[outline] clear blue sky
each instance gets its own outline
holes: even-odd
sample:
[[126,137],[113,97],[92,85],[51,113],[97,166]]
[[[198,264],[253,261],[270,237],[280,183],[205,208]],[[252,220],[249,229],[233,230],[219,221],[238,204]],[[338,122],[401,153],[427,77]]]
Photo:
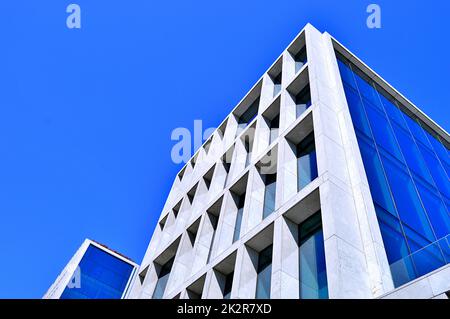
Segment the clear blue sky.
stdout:
[[[205,127],[217,126],[308,21],[322,31],[328,31],[448,131],[450,126],[449,105],[450,98],[449,1],[299,1],[192,1],[159,1],[137,0],[132,1],[80,0],[62,1],[38,0],[1,0],[0,8],[0,298],[40,298],[85,238],[95,239],[140,262],[176,173],[181,168],[170,161],[171,131],[177,127],[193,128],[193,119],[203,119]],[[66,26],[66,6],[72,2],[79,4],[82,10],[82,30],[69,30]],[[382,10],[382,30],[371,30],[366,27],[366,6],[372,2],[378,3]]]

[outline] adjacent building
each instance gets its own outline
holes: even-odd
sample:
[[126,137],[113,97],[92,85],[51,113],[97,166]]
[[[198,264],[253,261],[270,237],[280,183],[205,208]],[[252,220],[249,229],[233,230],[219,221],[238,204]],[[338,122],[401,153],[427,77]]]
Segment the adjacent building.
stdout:
[[449,136],[446,132],[330,35],[307,25],[177,175],[146,253],[130,291],[129,298],[433,298],[447,298],[450,287],[450,216],[450,177]]
[[117,299],[124,298],[129,290],[130,284],[135,276],[137,271],[138,265],[126,257],[92,240],[86,239],[50,288],[44,296],[44,299]]

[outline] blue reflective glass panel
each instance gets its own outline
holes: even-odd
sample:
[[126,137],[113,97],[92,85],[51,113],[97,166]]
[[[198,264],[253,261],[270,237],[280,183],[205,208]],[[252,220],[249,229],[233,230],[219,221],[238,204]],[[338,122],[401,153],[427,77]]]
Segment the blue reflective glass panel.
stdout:
[[361,153],[366,171],[367,177],[369,181],[369,185],[373,199],[378,204],[393,215],[397,216],[392,198],[381,162],[375,148],[375,146],[373,143],[369,144],[366,139],[360,138],[359,143]]
[[440,248],[438,244],[432,244],[412,254],[412,258],[416,267],[417,277],[422,276],[432,271],[445,265],[446,264]]
[[409,168],[415,173],[422,178],[423,178],[432,185],[433,181],[427,167],[425,162],[414,140],[408,131],[404,130],[395,124],[394,123],[393,128],[406,162]]
[[385,115],[379,111],[370,106],[366,106],[366,112],[369,119],[370,124],[376,143],[381,146],[381,147],[399,160],[403,162],[403,159],[398,146],[396,140],[389,123]]
[[386,156],[382,156],[382,162],[385,169],[397,209],[400,220],[412,230],[416,232],[427,241],[430,242],[436,240],[434,236],[425,213],[411,177],[408,174],[404,166],[398,163],[394,160],[390,160]]
[[346,85],[344,85],[344,88],[353,122],[356,128],[369,137],[373,136],[372,135],[371,130],[365,113],[363,104],[358,92]]
[[[125,289],[134,267],[130,264],[92,245],[90,245],[87,249],[79,264],[79,284],[73,285],[66,287],[60,299],[120,299]],[[73,283],[77,282],[76,275],[75,275]]]
[[387,98],[380,94],[380,99],[385,110],[387,115],[391,121],[392,122],[407,130],[407,128],[406,123],[400,110],[395,104],[387,99]]
[[423,146],[424,145],[419,144],[419,148],[424,159],[427,164],[428,168],[438,189],[444,197],[450,198],[450,185],[449,180],[440,162],[436,156],[434,152]]
[[373,107],[379,110],[384,112],[377,92],[372,85],[368,83],[356,74],[356,80],[358,87],[359,92],[362,98],[363,98],[364,104],[368,104]]
[[416,179],[416,184],[421,198],[437,238],[441,238],[446,236],[446,235],[450,234],[450,222],[449,215],[443,202],[437,191],[421,181]]
[[338,66],[340,70],[341,77],[344,83],[345,83],[353,88],[357,90],[357,87],[354,75],[352,71],[349,66],[343,63],[342,61],[338,60]]
[[411,119],[408,115],[404,114],[404,118],[414,138],[425,146],[431,148],[431,147],[423,129],[422,128],[415,120]]
[[426,134],[436,154],[444,168],[447,174],[447,176],[450,176],[450,159],[448,150],[446,148],[439,140],[432,136],[427,132],[426,133]]

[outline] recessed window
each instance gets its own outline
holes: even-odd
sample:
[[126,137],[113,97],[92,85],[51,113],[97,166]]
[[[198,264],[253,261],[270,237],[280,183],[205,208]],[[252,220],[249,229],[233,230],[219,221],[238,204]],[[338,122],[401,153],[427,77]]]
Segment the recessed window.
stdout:
[[195,197],[196,189],[197,191],[198,182],[187,194],[188,199],[191,205],[193,202]]
[[152,296],[153,299],[159,299],[163,298],[170,275],[172,268],[174,263],[175,255],[178,249],[181,237],[180,236],[161,253],[153,262],[158,278]]
[[178,215],[180,208],[181,208],[182,200],[180,200],[174,207],[172,210],[175,218],[176,219]]
[[211,279],[212,283],[210,286],[211,292],[211,297],[219,299],[221,297],[224,299],[230,299],[233,285],[234,272],[237,252],[235,250],[234,252],[217,264],[213,269],[213,275]]
[[225,276],[225,281],[223,295],[223,299],[230,299],[232,287],[233,278],[234,276],[234,272],[231,272],[231,273]]
[[324,243],[321,219],[321,215],[319,211],[299,225],[298,233],[299,253],[299,279],[300,283],[299,292],[300,299],[324,299],[328,298],[328,292],[326,271],[325,258]]
[[272,214],[275,209],[276,188],[277,174],[275,173],[273,174],[266,174],[262,176],[265,186],[264,198],[263,219]]
[[255,123],[250,127],[242,134],[241,139],[241,140],[244,145],[246,153],[245,163],[245,167],[246,167],[250,164],[251,160],[253,146],[255,133],[256,127],[256,123]]
[[297,118],[307,110],[311,105],[311,99],[310,88],[308,84],[307,86],[300,91],[295,97],[296,109],[296,116]]
[[[237,123],[237,129],[235,132],[235,136],[240,135],[243,131],[258,115],[261,91],[263,81],[261,79],[254,87],[243,99],[238,105],[232,113]],[[233,118],[229,119],[232,120]]]
[[241,227],[244,211],[247,184],[248,180],[248,171],[244,176],[239,179],[239,181],[234,184],[230,189],[230,194],[232,198],[234,203],[234,207],[230,207],[232,211],[230,213],[234,214],[235,221],[235,225],[233,235],[232,243],[240,239],[241,233]]
[[198,158],[199,152],[197,152],[192,159],[191,162],[192,169],[194,169]]
[[194,246],[198,231],[200,223],[200,219],[202,218],[198,218],[191,226],[187,228],[187,232],[190,243],[192,247]]
[[215,168],[215,164],[203,177],[203,179],[208,190],[209,190],[213,176]]
[[245,167],[246,167],[250,164],[251,158],[251,145],[248,140],[245,140],[244,144],[246,153]]
[[255,299],[270,299],[271,282],[272,262],[272,245],[271,245],[261,251],[258,256],[257,275],[257,281]]
[[204,145],[204,149],[207,156],[211,145],[212,139],[213,138],[209,138],[205,143]]
[[224,182],[224,187],[228,186],[227,185],[230,171],[232,159],[234,151],[234,144],[222,157],[221,161],[226,173],[226,176]]
[[166,214],[166,215],[159,223],[160,229],[161,231],[165,229],[164,228],[168,218],[168,214]]
[[219,127],[217,131],[221,140],[223,140],[223,139],[225,135],[228,119],[228,117]]
[[208,264],[212,256],[212,251],[217,229],[219,216],[220,216],[220,212],[223,200],[223,197],[222,197],[212,205],[207,211],[207,219],[205,222],[205,226],[203,227],[209,227],[210,231],[212,231],[211,239],[210,242],[208,255],[207,260]]
[[180,181],[182,181],[184,174],[186,170],[186,166],[184,166],[180,172],[179,171],[178,177]]
[[203,292],[204,285],[205,281],[206,275],[204,275],[201,277],[193,283],[187,288],[187,295],[188,299],[201,299]]
[[[256,164],[258,174],[254,175],[253,188],[251,196],[252,199],[263,203],[262,212],[262,219],[264,219],[274,212],[276,200],[277,168],[278,146],[276,145],[263,156]],[[261,192],[262,188],[264,192]]]
[[306,47],[304,47],[294,56],[295,64],[295,73],[296,73],[302,69],[303,67],[307,62],[307,58]]
[[273,78],[274,87],[273,96],[275,97],[281,90],[282,73],[281,71],[278,75]]
[[278,136],[279,132],[279,115],[278,113],[270,122],[270,137],[269,144],[273,143]]
[[276,98],[268,108],[263,112],[262,117],[264,120],[261,126],[261,134],[268,135],[268,139],[269,145],[273,143],[277,138],[279,134],[280,120],[280,97]]
[[215,215],[211,213],[208,213],[207,215],[212,228],[212,236],[210,244],[210,246],[207,259],[207,263],[209,263],[211,257],[213,245],[216,233],[218,222],[218,216]]
[[[283,64],[282,57],[275,62],[273,66],[268,72],[268,76],[270,77],[270,81],[273,86],[273,90],[272,95],[273,97],[277,96],[280,92],[281,91],[282,77],[282,66]],[[271,87],[269,86],[265,85],[267,86],[265,87]],[[268,80],[267,77],[266,80]]]
[[162,299],[163,296],[165,291],[170,274],[173,264],[175,256],[174,256],[169,260],[163,265],[162,265],[158,275],[158,279],[157,282],[152,298],[155,299]]
[[139,274],[139,279],[141,284],[143,284],[144,281],[148,272],[149,266],[148,264]]
[[237,210],[233,238],[233,243],[239,239],[240,237],[241,227],[243,215],[245,200],[245,193],[244,193],[240,195],[232,194],[235,200],[235,202],[237,206]]
[[296,148],[297,158],[297,168],[298,190],[302,189],[306,186],[318,176],[316,157],[316,153],[314,140],[314,136],[313,131],[302,141],[298,144]]
[[247,109],[240,117],[239,115],[238,123],[239,125],[243,125],[243,127],[247,126],[257,115],[258,114],[258,110],[260,98],[258,97]]
[[222,163],[226,172],[226,175],[224,183],[224,188],[227,184],[227,182],[229,175],[229,174],[231,163],[226,162],[223,158]]

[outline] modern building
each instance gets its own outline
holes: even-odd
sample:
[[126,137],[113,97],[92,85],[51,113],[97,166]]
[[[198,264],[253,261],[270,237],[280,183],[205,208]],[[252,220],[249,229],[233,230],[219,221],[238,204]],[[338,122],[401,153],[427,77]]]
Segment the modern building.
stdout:
[[130,292],[129,298],[427,298],[447,298],[450,290],[450,214],[450,177],[449,136],[446,132],[330,35],[319,31],[308,24],[232,111],[218,128],[177,175],[148,248]]
[[43,297],[45,299],[117,299],[124,298],[129,290],[130,284],[137,273],[138,265],[129,259],[103,245],[91,240],[86,239],[66,266],[56,280]]

